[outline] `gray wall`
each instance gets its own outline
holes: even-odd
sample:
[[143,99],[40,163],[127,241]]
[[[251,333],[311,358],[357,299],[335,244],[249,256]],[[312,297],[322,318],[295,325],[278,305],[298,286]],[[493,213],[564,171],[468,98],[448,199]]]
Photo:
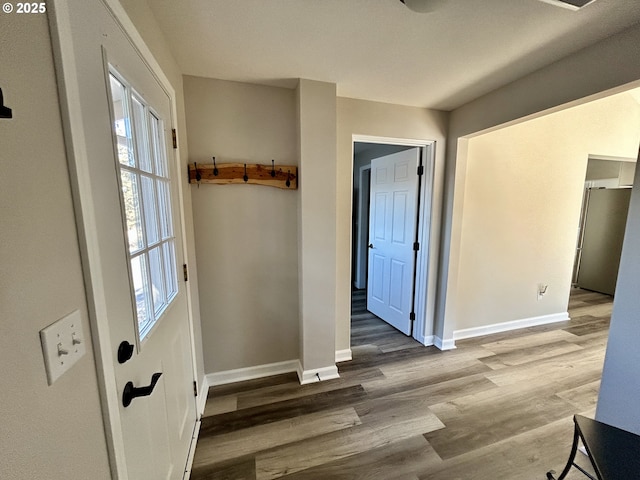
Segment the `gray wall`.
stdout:
[[302,381],[311,381],[314,369],[323,369],[323,378],[338,375],[335,365],[336,349],[336,225],[335,221],[336,201],[336,84],[300,79],[296,93],[298,151],[300,156],[301,178],[298,207],[298,241],[300,321],[300,360],[303,373]]
[[[46,15],[3,14],[0,41],[0,80],[5,104],[13,108],[14,119],[0,121],[0,317],[2,324],[0,345],[0,478],[7,480],[66,478],[71,479],[108,479],[110,475],[87,311],[83,280],[52,56],[52,49]],[[48,387],[39,337],[40,330],[74,310],[81,311],[87,354],[52,385]]]
[[637,342],[640,337],[640,297],[638,293],[640,289],[640,169],[637,169],[631,199],[621,258],[606,355],[596,414],[596,419],[640,435],[640,411],[637,407],[637,402],[640,395],[640,349]]
[[[290,191],[257,185],[217,185],[190,186],[186,192],[193,202],[200,295],[200,304],[206,374],[298,359],[298,304],[297,201],[300,191]],[[211,163],[214,155],[219,163],[239,162],[270,164],[272,158],[279,165],[298,165],[297,150],[295,90],[186,76],[184,81],[190,162]]]

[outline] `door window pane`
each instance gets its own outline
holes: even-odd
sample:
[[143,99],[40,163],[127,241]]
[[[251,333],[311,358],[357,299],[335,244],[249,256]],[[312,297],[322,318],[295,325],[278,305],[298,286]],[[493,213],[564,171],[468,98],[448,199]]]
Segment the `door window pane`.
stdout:
[[139,255],[131,259],[131,271],[133,283],[134,296],[136,307],[138,326],[140,332],[146,331],[150,328],[152,320],[149,290],[148,272],[145,255]]
[[121,184],[124,207],[124,213],[126,222],[128,242],[130,253],[135,253],[139,250],[144,247],[144,237],[142,225],[142,219],[140,207],[140,198],[138,188],[137,175],[131,171],[121,170]]
[[114,118],[114,130],[116,137],[117,156],[120,163],[125,165],[134,166],[135,161],[131,138],[131,131],[128,112],[129,108],[125,88],[115,77],[110,76],[110,81]]
[[161,251],[161,247],[156,247],[149,251],[149,258],[151,274],[152,290],[153,294],[154,312],[155,314],[159,314],[166,305],[165,298],[166,298],[165,294],[164,281],[162,256]]
[[147,236],[147,241],[148,245],[154,245],[159,241],[158,224],[158,212],[155,191],[155,181],[149,176],[145,175],[141,175],[141,181],[144,205],[144,210],[145,224]]
[[110,73],[110,80],[115,138],[122,193],[122,208],[128,243],[132,294],[134,300],[138,334],[141,341],[149,333],[178,292],[178,287],[171,199],[171,187],[164,132],[164,123],[118,74]]
[[168,181],[159,180],[157,183],[158,189],[158,203],[160,211],[160,218],[161,234],[163,239],[170,238],[173,236],[173,231],[171,219],[170,189],[169,191],[170,185]]
[[167,242],[163,244],[165,270],[167,273],[167,298],[169,302],[177,292],[178,290],[176,268],[175,247],[173,242]]
[[159,176],[168,178],[168,171],[166,159],[164,138],[161,125],[161,121],[152,113],[150,115],[150,121],[152,145],[154,162],[155,173]]
[[137,157],[138,161],[138,168],[146,172],[151,172],[151,164],[149,144],[147,122],[146,108],[134,95],[132,98],[132,111],[134,130]]

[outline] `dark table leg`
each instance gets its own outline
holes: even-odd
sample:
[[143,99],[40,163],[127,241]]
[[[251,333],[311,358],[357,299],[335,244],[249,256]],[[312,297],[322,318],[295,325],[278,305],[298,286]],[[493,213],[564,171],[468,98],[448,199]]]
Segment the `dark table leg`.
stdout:
[[[579,434],[577,424],[574,429],[574,435],[572,448],[566,466],[557,480],[563,480],[566,476],[571,468],[574,464],[574,462],[578,446]],[[555,471],[551,470],[552,471],[547,472],[547,480],[556,480],[554,476]]]

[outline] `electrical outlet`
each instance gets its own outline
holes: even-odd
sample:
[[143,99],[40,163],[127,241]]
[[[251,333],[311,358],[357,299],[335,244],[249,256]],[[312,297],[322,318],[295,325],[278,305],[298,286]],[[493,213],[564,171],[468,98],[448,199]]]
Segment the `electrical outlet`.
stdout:
[[77,310],[52,324],[40,331],[40,336],[47,375],[48,384],[51,385],[83,356],[86,351],[81,319],[80,312]]

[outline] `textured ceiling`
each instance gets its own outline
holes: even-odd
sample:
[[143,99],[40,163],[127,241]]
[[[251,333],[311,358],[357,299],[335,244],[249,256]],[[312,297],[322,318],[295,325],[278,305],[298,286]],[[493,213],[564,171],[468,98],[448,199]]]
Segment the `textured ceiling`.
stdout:
[[184,74],[294,88],[297,77],[336,83],[339,96],[446,110],[451,110],[499,87],[622,30],[640,21],[640,0],[599,0],[576,12],[556,7],[538,0],[448,0],[434,12],[421,14],[410,11],[397,0],[147,0]]

